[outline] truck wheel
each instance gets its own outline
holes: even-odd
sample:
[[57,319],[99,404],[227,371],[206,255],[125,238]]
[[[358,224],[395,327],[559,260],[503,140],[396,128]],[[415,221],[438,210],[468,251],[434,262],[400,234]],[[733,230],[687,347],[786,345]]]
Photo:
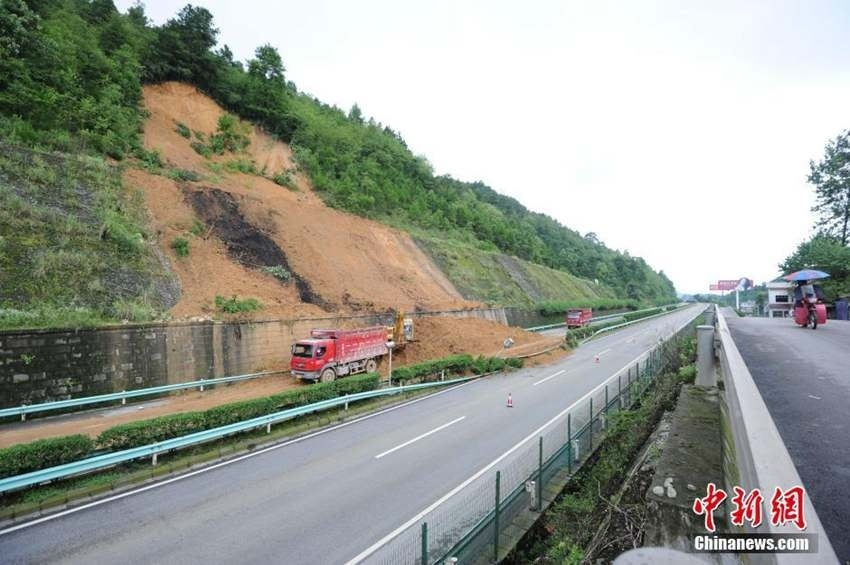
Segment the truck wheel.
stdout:
[[377,368],[377,364],[375,360],[373,359],[368,359],[365,366],[366,372],[370,373],[375,372]]
[[320,378],[321,382],[331,382],[335,380],[336,374],[334,370],[329,368],[324,370],[321,374]]

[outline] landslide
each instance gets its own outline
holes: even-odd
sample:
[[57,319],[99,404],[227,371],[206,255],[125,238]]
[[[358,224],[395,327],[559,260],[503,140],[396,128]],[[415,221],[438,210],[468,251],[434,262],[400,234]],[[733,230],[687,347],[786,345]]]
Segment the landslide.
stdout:
[[[420,250],[407,233],[326,207],[313,191],[308,178],[297,170],[290,147],[252,126],[245,151],[205,157],[192,148],[192,140],[211,139],[225,110],[194,87],[177,81],[144,87],[143,100],[149,116],[144,125],[143,143],[146,149],[157,152],[168,170],[183,173],[172,177],[140,168],[126,168],[124,182],[143,192],[160,245],[181,283],[182,295],[170,313],[177,318],[213,314],[216,296],[256,297],[264,306],[254,317],[317,315],[326,312],[350,312],[398,309],[409,311],[471,307],[476,303],[464,299],[431,259]],[[291,281],[282,281],[262,269],[279,266],[292,274]],[[181,257],[172,246],[176,238],[188,239],[189,255]],[[290,174],[294,189],[288,189],[270,180],[281,173]],[[254,173],[239,172],[247,162]],[[178,130],[191,132],[188,139]]]

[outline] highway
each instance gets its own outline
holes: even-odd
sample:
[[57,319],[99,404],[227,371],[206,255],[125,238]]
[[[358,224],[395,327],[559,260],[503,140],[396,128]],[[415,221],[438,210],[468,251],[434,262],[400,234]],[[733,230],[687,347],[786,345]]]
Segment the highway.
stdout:
[[727,307],[724,314],[734,341],[747,365],[786,446],[830,540],[841,562],[850,561],[850,421],[850,322],[831,320],[814,330],[802,328],[789,319],[741,318]]
[[[648,320],[589,342],[561,361],[551,365],[487,377],[243,457],[44,519],[0,530],[0,560],[4,563],[185,563],[220,562],[259,563],[345,563],[363,552],[523,440],[611,375],[630,363],[664,336],[701,312],[705,306],[694,305],[666,316]],[[512,393],[514,408],[504,406],[508,393]]]

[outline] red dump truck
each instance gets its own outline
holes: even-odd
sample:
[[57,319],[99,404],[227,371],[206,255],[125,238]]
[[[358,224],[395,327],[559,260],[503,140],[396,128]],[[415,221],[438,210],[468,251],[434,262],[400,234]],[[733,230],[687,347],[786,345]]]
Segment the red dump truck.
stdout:
[[388,330],[384,325],[351,330],[327,329],[313,329],[310,338],[297,341],[292,347],[292,356],[290,364],[291,373],[302,379],[326,382],[333,381],[337,377],[363,372],[372,372],[376,370],[379,359],[388,353]]
[[592,309],[588,308],[575,308],[567,310],[566,319],[566,324],[567,328],[577,328],[589,324],[592,319]]

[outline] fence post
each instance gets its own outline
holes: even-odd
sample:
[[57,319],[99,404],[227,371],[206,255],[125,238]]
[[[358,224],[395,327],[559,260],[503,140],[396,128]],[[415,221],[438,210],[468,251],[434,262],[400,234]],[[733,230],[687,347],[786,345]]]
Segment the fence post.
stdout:
[[421,530],[421,561],[422,565],[428,565],[428,552],[427,529],[427,522],[423,522]]
[[605,407],[604,411],[607,419],[607,417],[609,410],[609,397],[608,386],[606,382],[605,389]]
[[537,496],[538,506],[537,510],[542,512],[542,484],[543,462],[543,437],[540,435],[539,442],[538,474],[537,479]]
[[494,562],[498,562],[499,544],[499,525],[500,503],[500,471],[496,471],[495,494],[494,528]]
[[621,374],[618,374],[618,400],[619,410],[622,410],[623,408],[622,387]]
[[567,440],[568,446],[567,450],[568,456],[568,474],[572,475],[572,466],[573,458],[572,447],[571,424],[571,413],[568,413],[567,422]]
[[589,443],[590,447],[589,452],[592,452],[593,446],[593,423],[594,425],[593,416],[593,408],[592,395],[589,400],[589,412],[590,416],[589,423]]

